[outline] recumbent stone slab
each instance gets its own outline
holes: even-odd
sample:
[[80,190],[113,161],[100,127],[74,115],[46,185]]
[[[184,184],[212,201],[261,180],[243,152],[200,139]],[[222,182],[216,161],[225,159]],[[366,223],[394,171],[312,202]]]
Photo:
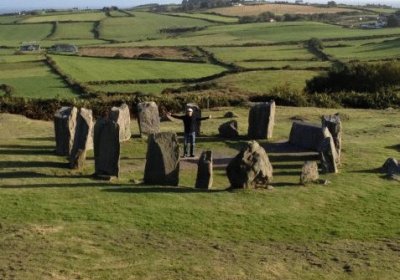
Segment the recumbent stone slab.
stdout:
[[241,188],[250,189],[258,187],[258,186],[267,187],[272,180],[273,176],[273,168],[270,162],[267,154],[263,147],[262,147],[255,141],[249,141],[247,144],[236,157],[231,160],[227,167],[226,172],[232,188]]
[[275,108],[276,106],[274,101],[268,102],[264,102],[256,103],[250,108],[248,122],[248,139],[268,139],[272,138],[273,134],[273,130],[275,123]]
[[120,142],[128,141],[131,137],[131,128],[130,111],[128,105],[124,103],[119,107],[114,107],[111,109],[110,118],[115,121],[119,126],[119,130],[120,128],[119,134]]
[[167,132],[151,134],[148,139],[148,143],[144,179],[144,183],[151,185],[164,185],[177,186],[179,183],[179,170],[180,164],[179,147],[177,135],[175,133]]
[[140,133],[142,136],[145,135],[149,135],[154,133],[158,133],[160,128],[160,119],[158,107],[156,103],[154,102],[143,102],[138,104],[138,120]]
[[78,111],[76,107],[62,107],[55,113],[54,118],[54,123],[56,146],[56,154],[62,156],[67,156],[70,154],[73,144],[76,126],[76,120]]
[[198,163],[198,167],[195,188],[204,189],[210,189],[212,188],[213,180],[213,160],[212,151],[203,151],[201,155],[200,156]]
[[98,119],[94,127],[94,147],[95,169],[95,175],[99,177],[118,177],[120,168],[120,136],[119,138],[120,129],[119,125],[114,120],[102,118],[104,119]]
[[325,137],[321,126],[303,122],[293,122],[289,138],[289,142],[293,145],[302,148],[311,150],[318,151],[321,143]]

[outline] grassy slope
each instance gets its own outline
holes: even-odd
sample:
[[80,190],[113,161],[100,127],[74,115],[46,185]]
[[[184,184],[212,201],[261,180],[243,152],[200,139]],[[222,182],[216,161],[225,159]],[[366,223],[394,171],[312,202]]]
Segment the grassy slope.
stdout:
[[[0,115],[0,129],[9,133],[0,135],[0,225],[1,240],[0,245],[0,274],[3,278],[34,279],[74,278],[121,279],[280,279],[395,279],[400,277],[399,251],[400,242],[399,205],[400,192],[399,183],[385,180],[373,171],[388,157],[398,155],[398,143],[399,111],[379,111],[339,110],[350,119],[344,122],[344,152],[343,165],[339,175],[323,176],[333,182],[328,187],[312,186],[304,188],[293,185],[298,179],[301,163],[281,161],[279,156],[270,153],[275,172],[275,191],[198,192],[183,188],[179,190],[134,186],[129,181],[132,177],[141,178],[144,164],[145,141],[136,138],[122,145],[121,178],[113,183],[106,183],[90,180],[87,175],[93,173],[92,151],[83,174],[63,168],[66,160],[52,155],[54,147],[52,123],[33,121],[10,115]],[[286,138],[289,133],[291,116],[299,115],[317,122],[320,114],[336,112],[311,108],[290,108],[278,107],[275,140]],[[236,154],[239,143],[207,138],[199,141],[198,149],[213,148],[216,158],[225,158]],[[196,164],[185,164],[181,174],[181,186],[193,186]],[[206,135],[214,135],[224,111],[212,112],[215,118],[202,126]],[[216,168],[215,185],[218,189],[228,185],[222,169]],[[236,108],[241,134],[246,130],[246,110]],[[175,122],[162,124],[162,131],[180,131],[181,123]],[[134,122],[133,129],[137,134],[137,126]]]
[[90,86],[91,89],[100,91],[105,92],[119,92],[128,93],[141,92],[149,94],[160,94],[164,89],[169,88],[178,88],[183,86],[183,84],[181,83],[152,83],[150,84],[135,84],[105,85],[94,85]]
[[68,74],[81,81],[121,80],[161,79],[199,78],[212,75],[221,72],[226,69],[219,66],[208,64],[182,63],[178,62],[151,61],[129,60],[108,59],[96,58],[87,58],[63,56],[52,56],[62,69]]
[[104,19],[106,16],[104,13],[100,12],[85,12],[83,13],[76,13],[62,14],[52,15],[36,16],[30,17],[22,21],[24,23],[31,23],[48,22],[52,22],[56,21],[60,22],[77,21],[96,21]]
[[84,23],[59,23],[57,26],[56,32],[51,37],[52,41],[54,39],[94,39],[94,35],[92,31],[94,27],[94,23],[92,22],[86,22]]
[[52,24],[26,24],[22,25],[0,25],[0,39],[1,45],[10,46],[19,46],[21,42],[39,41],[45,38],[50,34],[52,28]]
[[170,13],[171,15],[175,15],[180,16],[193,18],[200,19],[204,19],[216,22],[225,23],[236,23],[238,22],[238,18],[234,17],[228,17],[219,15],[203,13]]

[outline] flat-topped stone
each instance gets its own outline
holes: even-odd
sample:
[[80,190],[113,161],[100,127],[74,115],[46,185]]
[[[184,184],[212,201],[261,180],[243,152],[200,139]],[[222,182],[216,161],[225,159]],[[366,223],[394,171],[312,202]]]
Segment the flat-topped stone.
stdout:
[[131,128],[130,111],[128,105],[124,103],[119,107],[114,107],[111,109],[110,118],[115,121],[118,125],[120,130],[119,133],[120,142],[128,141],[131,137]]
[[60,156],[69,156],[72,148],[75,133],[76,125],[76,120],[78,111],[76,107],[62,107],[55,113],[54,118],[54,123],[56,146],[56,154]]
[[154,102],[141,102],[143,103],[139,103],[137,107],[138,111],[138,120],[140,135],[142,136],[149,135],[154,133],[158,133],[160,129],[160,119],[158,107],[156,103]]
[[248,126],[248,139],[269,139],[273,137],[273,130],[275,123],[275,114],[276,106],[274,101],[266,102],[254,103],[251,107],[249,111]]

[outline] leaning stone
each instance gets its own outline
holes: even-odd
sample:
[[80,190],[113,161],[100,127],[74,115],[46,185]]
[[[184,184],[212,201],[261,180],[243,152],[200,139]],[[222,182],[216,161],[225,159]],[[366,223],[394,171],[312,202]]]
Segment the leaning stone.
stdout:
[[93,122],[92,111],[88,109],[81,108],[77,117],[76,129],[74,138],[73,145],[70,156],[70,168],[75,169],[82,169],[86,158],[86,152],[90,146],[93,147],[93,137],[92,139],[93,131]]
[[76,107],[63,107],[57,111],[54,116],[55,139],[56,141],[56,154],[62,156],[67,156],[70,154],[73,144],[74,137],[75,133],[77,112],[78,111]]
[[198,162],[198,168],[195,188],[204,189],[210,189],[212,188],[213,180],[213,162],[212,151],[203,151],[201,155]]
[[275,123],[275,102],[273,101],[269,103],[265,102],[260,103],[256,103],[250,108],[248,122],[248,137],[251,139],[268,139],[272,138],[273,134],[273,130]]
[[258,187],[267,187],[271,183],[273,176],[273,168],[265,151],[256,141],[249,141],[247,144],[236,157],[231,160],[227,167],[226,172],[232,188],[239,188],[252,189]]
[[318,166],[317,162],[313,161],[306,161],[303,166],[302,168],[302,172],[300,178],[300,183],[304,185],[311,183],[315,183],[318,182],[319,178]]
[[231,120],[219,126],[219,133],[220,137],[227,138],[236,138],[239,136],[238,129],[238,124],[236,120]]
[[116,122],[119,126],[120,131],[119,132],[120,142],[128,141],[131,137],[131,130],[130,111],[128,105],[124,103],[119,107],[113,107],[111,110],[110,118]]
[[166,132],[151,134],[148,139],[148,143],[144,179],[144,183],[150,185],[164,185],[177,186],[179,183],[179,145],[176,133]]
[[[201,118],[202,117],[202,113],[200,108],[197,104],[193,103],[189,103],[187,104],[186,105],[186,109],[191,108],[193,111],[193,116],[197,118]],[[197,120],[197,122],[196,131],[195,131],[197,136],[200,136],[201,132],[201,120]]]
[[149,135],[154,133],[158,133],[160,128],[160,120],[158,107],[156,103],[154,102],[143,102],[138,104],[138,118],[139,128],[141,136],[145,135]]
[[322,170],[325,173],[337,173],[338,171],[337,162],[338,164],[338,157],[335,146],[333,140],[331,136],[327,136],[329,137],[324,138],[320,145],[319,151],[321,160]]
[[119,138],[120,129],[119,125],[115,121],[107,119],[101,119],[96,122],[94,129],[94,147],[95,169],[95,175],[98,177],[119,177],[120,163],[119,165],[120,157],[120,136]]
[[322,127],[327,127],[333,138],[333,139],[338,156],[339,161],[340,161],[342,145],[342,123],[339,115],[338,113],[334,115],[323,116],[322,119]]
[[325,139],[323,128],[320,126],[308,123],[300,122],[293,122],[289,138],[289,143],[295,146],[306,149],[317,151],[321,143]]
[[390,176],[396,174],[400,174],[400,166],[398,162],[395,158],[388,158],[383,165],[381,169],[382,172]]

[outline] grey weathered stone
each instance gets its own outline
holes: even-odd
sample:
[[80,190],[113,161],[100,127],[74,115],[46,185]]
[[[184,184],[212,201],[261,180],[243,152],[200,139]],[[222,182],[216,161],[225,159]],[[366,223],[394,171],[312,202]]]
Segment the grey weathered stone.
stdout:
[[232,120],[230,121],[229,121],[220,125],[219,128],[218,127],[220,137],[227,138],[234,138],[238,137],[239,133],[238,132],[238,124],[236,120]]
[[382,172],[388,174],[386,175],[392,176],[390,175],[400,174],[400,166],[398,161],[394,158],[388,158],[383,165],[381,169]]
[[248,137],[251,139],[268,139],[272,138],[273,134],[273,130],[275,123],[275,103],[276,102],[272,101],[268,103],[266,102],[256,103],[250,108],[248,122]]
[[95,175],[101,177],[118,177],[119,175],[120,163],[119,165],[120,157],[120,136],[119,138],[120,129],[119,125],[114,120],[106,119],[98,119],[94,127],[94,147],[95,169]]
[[213,180],[213,160],[212,151],[203,151],[201,155],[198,162],[198,168],[195,187],[201,189],[208,189],[212,188]]
[[197,121],[196,131],[195,131],[197,136],[200,136],[201,134],[201,122],[200,118],[202,117],[202,113],[200,108],[197,104],[193,103],[190,103],[186,104],[186,109],[191,108],[193,111],[193,116],[199,119]]
[[293,122],[289,138],[289,143],[298,147],[311,150],[318,151],[321,143],[325,138],[323,130],[321,126],[316,125],[308,123],[300,122]]
[[166,132],[151,134],[148,139],[148,143],[144,179],[144,184],[177,186],[179,183],[179,163],[180,159],[179,154],[179,145],[176,133]]
[[128,141],[131,137],[131,131],[130,124],[131,126],[130,115],[130,111],[128,105],[124,103],[119,107],[114,107],[111,109],[110,118],[116,122],[119,126],[120,131],[119,132],[120,142]]
[[77,112],[78,111],[76,107],[62,107],[55,113],[54,118],[54,123],[56,146],[56,154],[62,156],[67,156],[70,154],[73,144],[74,137],[75,133],[76,122]]
[[338,114],[332,115],[322,116],[322,127],[327,127],[332,136],[336,149],[338,156],[339,163],[340,161],[342,145],[342,123],[339,114],[337,113]]
[[[321,160],[322,170],[325,173],[337,173],[338,171],[338,157],[335,146],[333,140],[331,136],[329,136],[324,138],[321,142],[319,149],[320,156]],[[325,134],[330,134],[326,128]]]
[[83,167],[86,156],[86,151],[90,148],[88,147],[93,147],[93,122],[92,111],[88,109],[82,108],[78,112],[77,118],[75,134],[73,144],[70,155],[70,167],[73,169],[80,169]]
[[238,115],[231,111],[229,111],[224,114],[224,118],[237,118],[238,116]]
[[255,188],[259,186],[267,187],[272,180],[273,176],[273,168],[266,152],[256,141],[249,141],[247,144],[236,157],[231,160],[226,169],[228,178],[232,188]]
[[138,120],[140,133],[142,136],[145,135],[149,135],[154,133],[158,133],[160,128],[160,120],[158,107],[156,103],[154,102],[143,102],[138,104]]
[[303,166],[302,168],[302,172],[300,178],[300,183],[304,185],[308,184],[309,183],[314,183],[318,181],[319,179],[319,175],[318,166],[317,162],[313,161],[306,161]]

